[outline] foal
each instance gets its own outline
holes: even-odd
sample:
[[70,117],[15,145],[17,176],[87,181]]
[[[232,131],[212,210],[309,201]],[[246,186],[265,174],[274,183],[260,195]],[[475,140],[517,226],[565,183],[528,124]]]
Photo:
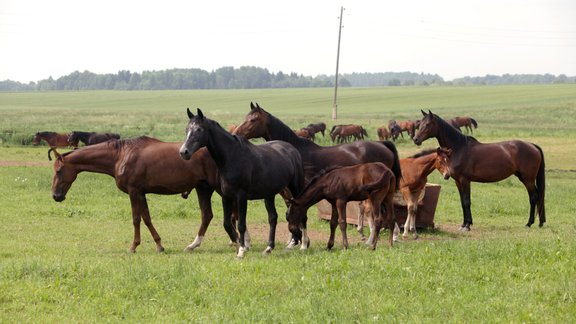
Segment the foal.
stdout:
[[[395,221],[393,206],[393,199],[396,186],[396,179],[393,172],[385,165],[379,162],[373,162],[335,169],[320,175],[312,180],[300,195],[292,200],[286,215],[291,233],[298,238],[302,237],[302,242],[309,242],[305,228],[300,228],[300,224],[305,224],[308,209],[322,199],[328,200],[337,214],[333,213],[330,222],[331,234],[326,248],[331,249],[334,244],[335,228],[339,225],[343,239],[342,244],[344,249],[348,249],[348,242],[346,232],[346,205],[348,201],[369,200],[372,206],[374,213],[375,232],[371,233],[371,248],[375,249],[380,229],[386,224],[390,230],[389,245],[392,246],[392,238]],[[382,216],[380,206],[384,203],[386,211],[386,219]],[[307,243],[302,245],[307,248]]]

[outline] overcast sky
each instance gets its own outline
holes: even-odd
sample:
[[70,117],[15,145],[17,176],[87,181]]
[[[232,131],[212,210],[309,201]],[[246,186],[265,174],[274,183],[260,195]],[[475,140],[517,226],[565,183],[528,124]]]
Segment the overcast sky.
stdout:
[[340,7],[344,7],[340,62],[340,73],[406,71],[438,74],[447,80],[465,76],[483,76],[487,74],[557,74],[576,75],[576,0],[428,0],[330,1],[326,0],[254,1],[184,1],[106,0],[90,1],[68,0],[0,0],[0,80],[9,79],[22,82],[36,81],[50,77],[57,78],[77,70],[99,73],[117,73],[120,69],[135,72],[176,68],[199,68],[209,71],[225,66],[254,66],[266,68],[271,72],[298,73],[312,76],[335,73]]

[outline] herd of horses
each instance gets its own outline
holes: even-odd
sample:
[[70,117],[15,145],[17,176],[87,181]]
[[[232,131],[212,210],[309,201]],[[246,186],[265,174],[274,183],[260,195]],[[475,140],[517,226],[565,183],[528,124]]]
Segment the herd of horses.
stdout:
[[[215,190],[221,196],[225,231],[236,248],[237,257],[242,258],[251,246],[246,224],[248,200],[263,200],[268,214],[269,234],[265,255],[274,249],[278,216],[274,198],[280,193],[286,204],[286,217],[291,237],[288,247],[292,248],[300,243],[300,249],[308,249],[310,242],[307,232],[307,209],[324,198],[332,205],[328,250],[333,247],[336,228],[340,227],[343,248],[347,248],[346,204],[350,201],[361,201],[370,222],[370,236],[366,243],[375,250],[380,230],[385,227],[389,230],[388,245],[392,245],[398,232],[392,201],[395,192],[400,190],[408,206],[408,216],[404,225],[404,238],[411,232],[417,237],[415,225],[418,198],[424,189],[428,175],[437,169],[445,179],[453,178],[459,191],[464,218],[461,230],[469,230],[473,223],[470,208],[470,182],[496,182],[515,174],[525,186],[529,194],[530,210],[527,226],[532,226],[537,211],[541,227],[545,221],[544,197],[545,193],[544,154],[538,145],[517,140],[484,144],[463,133],[451,123],[428,111],[409,133],[417,145],[430,138],[437,138],[440,148],[426,150],[408,158],[400,159],[394,143],[388,140],[378,141],[361,140],[329,146],[321,146],[299,135],[279,119],[253,102],[242,123],[226,131],[217,121],[207,118],[199,108],[195,114],[189,110],[184,142],[170,143],[145,136],[122,140],[115,134],[108,134],[111,138],[99,143],[90,142],[85,132],[76,132],[60,137],[60,142],[50,139],[46,132],[35,135],[46,140],[55,154],[52,194],[54,201],[63,202],[79,172],[105,173],[114,178],[118,188],[131,198],[134,238],[129,250],[134,253],[141,242],[140,227],[142,219],[148,228],[159,252],[164,250],[160,237],[152,223],[145,194],[180,194],[185,198],[196,188],[201,214],[201,224],[194,241],[184,249],[190,251],[200,246],[213,217],[211,198]],[[320,123],[307,126],[311,132],[324,134],[327,125]],[[61,147],[73,147],[77,149],[61,154],[54,149]],[[266,142],[258,145],[251,142],[251,138],[263,138]],[[393,128],[411,127],[406,124],[394,122]],[[86,146],[78,148],[78,141],[83,141]]]

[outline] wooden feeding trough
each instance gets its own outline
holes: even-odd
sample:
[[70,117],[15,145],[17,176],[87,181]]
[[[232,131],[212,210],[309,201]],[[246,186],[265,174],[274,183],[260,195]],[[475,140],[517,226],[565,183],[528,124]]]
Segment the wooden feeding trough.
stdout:
[[[418,205],[418,209],[416,217],[416,228],[434,228],[434,220],[435,212],[440,192],[441,186],[437,184],[426,184],[425,192]],[[406,220],[407,214],[407,208],[401,197],[401,193],[400,196],[395,202],[394,206],[396,219],[399,226],[403,226]],[[347,203],[347,218],[346,220],[348,224],[358,225],[359,203],[355,201]],[[320,219],[330,220],[332,211],[331,205],[326,200],[322,200],[317,205]]]

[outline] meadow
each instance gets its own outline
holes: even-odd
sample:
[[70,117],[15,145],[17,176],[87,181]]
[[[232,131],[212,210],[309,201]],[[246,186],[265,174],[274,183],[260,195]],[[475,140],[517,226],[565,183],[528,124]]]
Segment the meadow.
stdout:
[[[0,93],[0,322],[357,322],[574,322],[576,318],[576,248],[576,85],[533,85],[519,86],[340,88],[337,121],[331,121],[332,89],[208,90],[200,91],[116,91]],[[124,137],[147,135],[167,141],[182,141],[187,120],[185,108],[200,108],[224,127],[242,121],[252,100],[294,128],[323,120],[329,127],[337,123],[356,123],[367,127],[370,139],[377,139],[375,129],[393,119],[420,119],[420,108],[447,117],[470,115],[479,122],[473,136],[484,143],[519,138],[542,146],[546,160],[546,198],[547,222],[543,228],[526,228],[529,206],[526,190],[515,177],[493,184],[472,183],[472,213],[475,221],[471,232],[457,231],[463,217],[454,180],[444,181],[435,171],[428,180],[442,185],[433,230],[421,231],[419,240],[402,240],[391,248],[382,243],[372,252],[363,244],[352,226],[347,229],[352,246],[342,251],[339,231],[332,252],[325,249],[329,226],[310,208],[308,220],[313,243],[308,251],[286,250],[282,246],[288,238],[283,203],[278,199],[279,220],[276,250],[268,257],[261,254],[266,245],[267,216],[262,201],[249,202],[248,228],[253,233],[253,247],[242,260],[237,260],[222,227],[220,197],[212,197],[215,216],[201,247],[188,254],[181,250],[193,240],[200,223],[198,204],[194,192],[186,201],[179,196],[147,196],[153,221],[167,251],[158,255],[146,226],[141,227],[143,242],[135,254],[127,253],[133,234],[129,200],[108,176],[82,172],[61,204],[51,198],[52,164],[46,160],[47,146],[30,146],[35,131],[116,131]],[[396,142],[401,158],[438,144],[433,138],[419,147],[406,138]],[[327,138],[318,140],[321,145],[331,145]]]

